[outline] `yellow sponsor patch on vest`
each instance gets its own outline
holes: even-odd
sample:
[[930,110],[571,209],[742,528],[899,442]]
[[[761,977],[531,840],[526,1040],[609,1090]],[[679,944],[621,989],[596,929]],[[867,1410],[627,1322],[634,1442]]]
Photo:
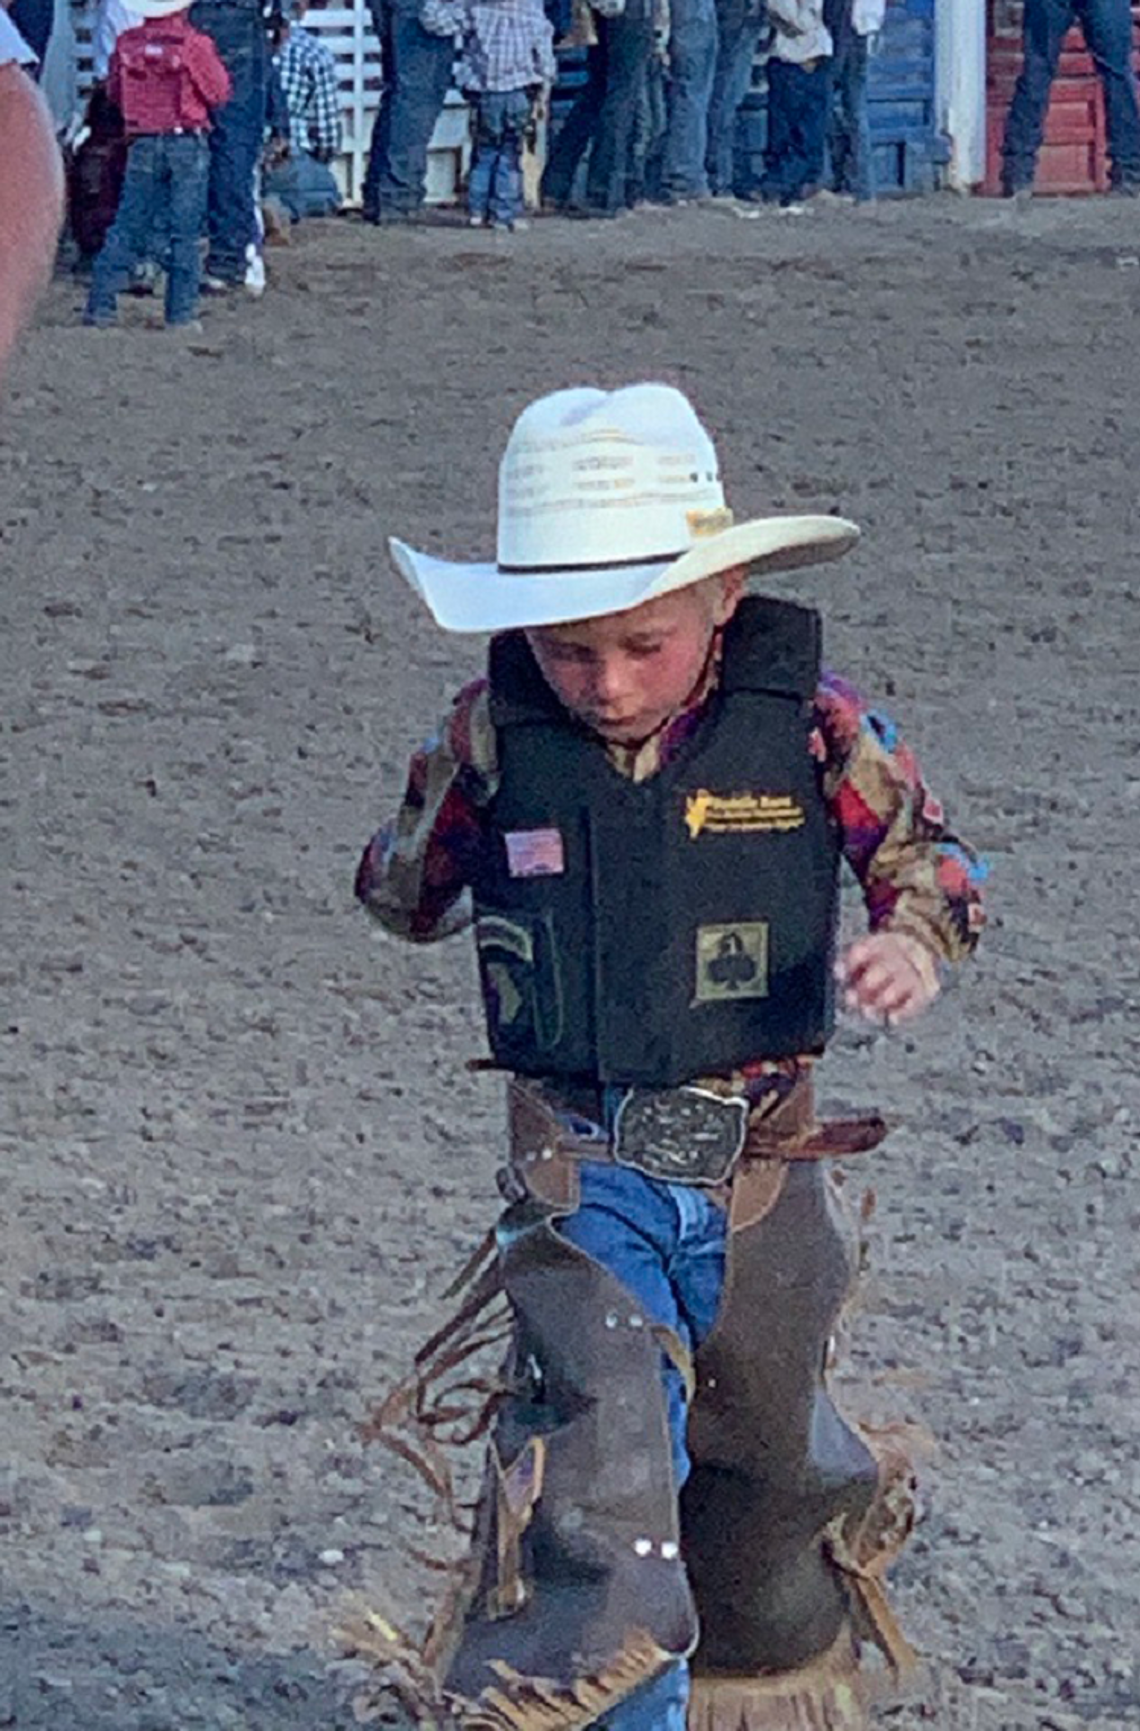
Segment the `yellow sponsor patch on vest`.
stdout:
[[777,833],[793,831],[803,826],[807,815],[798,800],[790,794],[758,793],[751,792],[728,795],[714,794],[704,788],[686,796],[684,819],[690,838],[696,840],[702,833]]

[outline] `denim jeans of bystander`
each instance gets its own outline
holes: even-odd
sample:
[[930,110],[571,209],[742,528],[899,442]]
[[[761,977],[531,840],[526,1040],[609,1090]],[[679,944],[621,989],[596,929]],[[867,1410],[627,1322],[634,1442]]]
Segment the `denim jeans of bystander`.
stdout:
[[[562,1234],[619,1278],[651,1318],[669,1327],[691,1351],[708,1335],[716,1318],[724,1286],[727,1224],[726,1210],[699,1188],[658,1182],[626,1168],[587,1164],[581,1168],[581,1202],[578,1210],[560,1223]],[[688,1688],[686,1664],[673,1666],[598,1722],[607,1731],[685,1731]],[[689,1460],[686,1445],[687,1403],[680,1371],[662,1354],[661,1371],[668,1409],[675,1485],[678,1492],[688,1476]]]
[[1003,190],[1012,194],[1032,187],[1051,91],[1063,40],[1075,19],[1079,21],[1103,87],[1111,184],[1125,190],[1140,190],[1140,112],[1132,60],[1132,17],[1128,0],[1025,0],[1023,24],[1024,61],[1006,120],[1003,148]]
[[419,0],[369,0],[374,27],[381,46],[383,85],[371,139],[362,197],[364,218],[376,222],[405,219],[419,211],[424,204],[430,140],[449,87],[455,50],[453,40],[426,32],[419,20]]
[[199,285],[199,240],[206,208],[209,162],[207,139],[198,133],[142,136],[131,143],[118,213],[95,263],[85,315],[88,324],[109,325],[116,321],[116,296],[128,286],[132,268],[150,253],[156,227],[166,234],[166,322],[172,326],[189,323],[196,315]]
[[232,81],[231,99],[212,116],[207,221],[209,244],[206,268],[208,275],[233,285],[244,281],[248,247],[258,239],[255,187],[257,167],[263,144],[266,121],[268,48],[259,5],[200,0],[191,10],[191,23],[211,37]]
[[522,155],[531,108],[530,98],[525,90],[481,93],[476,100],[474,148],[468,183],[468,206],[471,217],[490,221],[497,228],[512,228],[523,212]]
[[664,150],[668,120],[666,77],[664,61],[655,51],[646,66],[640,94],[637,102],[630,154],[627,200],[631,207],[645,200],[658,201],[661,194]]
[[831,65],[831,105],[826,136],[832,189],[838,193],[849,194],[858,202],[870,202],[875,195],[873,152],[867,96],[867,83],[869,63],[869,40],[850,29],[838,44]]
[[586,203],[591,209],[612,214],[628,207],[638,107],[653,49],[653,35],[650,0],[626,0],[625,10],[617,17],[598,20],[599,39],[605,43],[605,82],[592,141],[586,181]]
[[663,168],[663,192],[667,200],[705,197],[708,192],[706,164],[710,102],[712,98],[718,48],[718,30],[715,0],[672,0],[671,8],[669,117]]
[[341,202],[339,190],[331,168],[308,153],[295,150],[285,161],[265,170],[262,177],[262,195],[279,199],[294,222],[331,215],[339,209]]
[[597,22],[598,42],[587,50],[584,82],[557,132],[549,149],[541,184],[542,198],[557,207],[566,208],[571,201],[582,162],[591,146],[605,97],[609,38],[604,26],[606,21],[599,18]]
[[786,206],[799,200],[817,188],[823,175],[830,92],[830,59],[820,59],[808,66],[773,58],[768,60],[768,138],[764,156],[765,168],[760,190],[765,200]]
[[717,0],[717,54],[709,108],[706,165],[709,188],[716,196],[733,193],[735,178],[735,140],[737,112],[750,87],[753,64],[767,16],[763,0]]

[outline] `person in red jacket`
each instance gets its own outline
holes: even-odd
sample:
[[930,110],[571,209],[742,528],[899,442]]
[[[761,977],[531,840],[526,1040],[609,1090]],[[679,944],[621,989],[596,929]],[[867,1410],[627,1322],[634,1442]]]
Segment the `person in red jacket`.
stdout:
[[185,326],[196,321],[200,276],[199,240],[205,216],[209,167],[208,136],[211,112],[229,100],[231,81],[212,41],[189,24],[186,0],[138,0],[144,22],[120,35],[110,62],[107,91],[122,112],[130,149],[119,210],[96,263],[83,322],[100,328],[116,323],[116,297],[127,285],[132,267],[145,255],[156,218],[162,218],[169,235],[165,310],[167,326]]

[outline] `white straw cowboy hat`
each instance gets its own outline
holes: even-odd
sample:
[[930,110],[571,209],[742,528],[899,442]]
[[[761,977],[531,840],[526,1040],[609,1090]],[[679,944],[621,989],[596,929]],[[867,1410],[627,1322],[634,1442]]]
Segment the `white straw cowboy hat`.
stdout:
[[446,630],[485,632],[574,621],[628,609],[737,565],[762,573],[838,558],[852,546],[860,533],[854,524],[831,516],[774,516],[736,524],[726,505],[714,445],[685,396],[668,385],[648,383],[609,392],[590,388],[566,389],[536,400],[518,416],[500,466],[497,562],[454,563],[419,552],[393,537],[388,544],[396,567]]
[[194,0],[129,0],[129,12],[142,19],[156,19],[168,17],[187,10]]

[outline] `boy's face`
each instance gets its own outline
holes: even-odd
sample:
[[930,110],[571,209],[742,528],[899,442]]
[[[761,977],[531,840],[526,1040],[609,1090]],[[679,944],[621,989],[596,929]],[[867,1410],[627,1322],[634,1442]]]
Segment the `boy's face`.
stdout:
[[525,633],[543,675],[565,708],[607,742],[633,747],[648,738],[685,704],[704,670],[714,633],[733,616],[743,589],[744,571],[736,569],[646,602],[635,608],[578,622],[533,628]]

